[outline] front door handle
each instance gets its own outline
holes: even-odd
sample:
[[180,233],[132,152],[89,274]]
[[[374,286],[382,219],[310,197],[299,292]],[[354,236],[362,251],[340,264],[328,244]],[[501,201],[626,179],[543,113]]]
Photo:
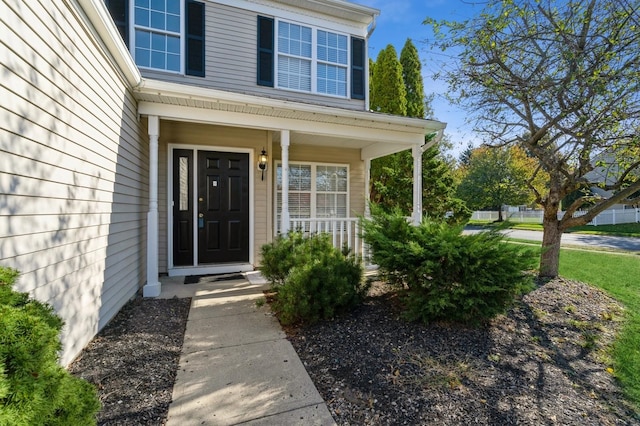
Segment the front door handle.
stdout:
[[198,226],[200,229],[204,228],[204,215],[203,213],[199,213],[198,216]]

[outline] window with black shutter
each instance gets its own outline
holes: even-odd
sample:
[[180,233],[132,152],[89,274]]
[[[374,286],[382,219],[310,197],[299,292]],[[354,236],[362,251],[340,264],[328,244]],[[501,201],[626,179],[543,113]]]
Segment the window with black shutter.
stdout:
[[356,99],[365,99],[365,40],[360,38],[352,37],[351,42],[351,98]]
[[128,29],[128,8],[129,10],[128,0],[105,0],[105,4],[118,30],[126,45],[129,46]]
[[259,85],[273,87],[274,85],[274,19],[262,16],[258,16],[258,46],[257,69],[257,84]]
[[185,67],[187,75],[205,77],[205,14],[204,3],[189,0],[186,4],[186,58]]

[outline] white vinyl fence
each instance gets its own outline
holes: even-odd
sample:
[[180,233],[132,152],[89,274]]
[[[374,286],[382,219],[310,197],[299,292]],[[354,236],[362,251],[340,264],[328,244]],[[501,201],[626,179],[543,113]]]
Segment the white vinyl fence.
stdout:
[[[636,223],[640,222],[640,208],[634,208],[630,209],[626,209],[608,210],[604,211],[587,224],[596,226],[601,225],[612,225],[628,223]],[[528,210],[526,211],[503,211],[503,218],[513,222],[528,223],[543,223],[543,210]],[[477,211],[472,214],[471,220],[496,221],[498,218],[498,211]],[[585,210],[574,213],[576,217],[586,214]],[[564,214],[564,212],[558,212],[559,220]]]

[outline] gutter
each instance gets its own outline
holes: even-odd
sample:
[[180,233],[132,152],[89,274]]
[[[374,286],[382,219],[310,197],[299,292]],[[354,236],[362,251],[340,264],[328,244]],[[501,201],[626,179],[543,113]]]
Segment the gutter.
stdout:
[[439,130],[438,130],[435,137],[430,141],[421,146],[421,152],[423,153],[427,150],[435,145],[439,144],[443,137],[444,133],[444,128],[443,128]]

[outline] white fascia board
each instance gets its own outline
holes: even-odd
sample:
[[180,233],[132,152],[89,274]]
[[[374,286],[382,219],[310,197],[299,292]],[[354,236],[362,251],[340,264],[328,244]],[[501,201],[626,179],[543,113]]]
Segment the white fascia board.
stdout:
[[99,36],[113,57],[121,71],[122,71],[131,87],[137,86],[142,80],[140,72],[119,33],[111,16],[102,0],[77,0]]
[[[218,102],[239,105],[304,112],[357,120],[362,120],[368,123],[373,122],[406,127],[408,133],[419,133],[423,135],[442,130],[446,127],[446,123],[432,120],[428,120],[363,111],[359,111],[328,107],[274,99],[194,86],[148,79],[144,79],[135,91],[141,93],[206,102]],[[380,131],[378,128],[373,131]],[[423,139],[420,144],[424,143]]]
[[298,119],[276,117],[254,114],[163,104],[141,101],[138,106],[138,112],[142,115],[155,115],[165,119],[249,128],[278,131],[283,130],[341,138],[349,138],[374,142],[383,142],[404,145],[407,149],[413,145],[421,145],[424,141],[424,134],[418,130],[414,132],[409,131],[405,132],[394,130],[389,130],[353,125],[349,125],[325,122],[310,122]]
[[[283,3],[279,5],[275,2],[271,1],[262,1],[258,2],[247,0],[210,0],[212,2],[228,6],[252,11],[257,13],[274,17],[283,20],[293,21],[311,26],[359,36],[363,38],[367,36],[369,23],[360,22],[343,19],[337,16],[327,17],[322,17],[322,13],[303,10],[295,11],[296,8],[292,5]],[[371,20],[373,22],[373,14]]]

